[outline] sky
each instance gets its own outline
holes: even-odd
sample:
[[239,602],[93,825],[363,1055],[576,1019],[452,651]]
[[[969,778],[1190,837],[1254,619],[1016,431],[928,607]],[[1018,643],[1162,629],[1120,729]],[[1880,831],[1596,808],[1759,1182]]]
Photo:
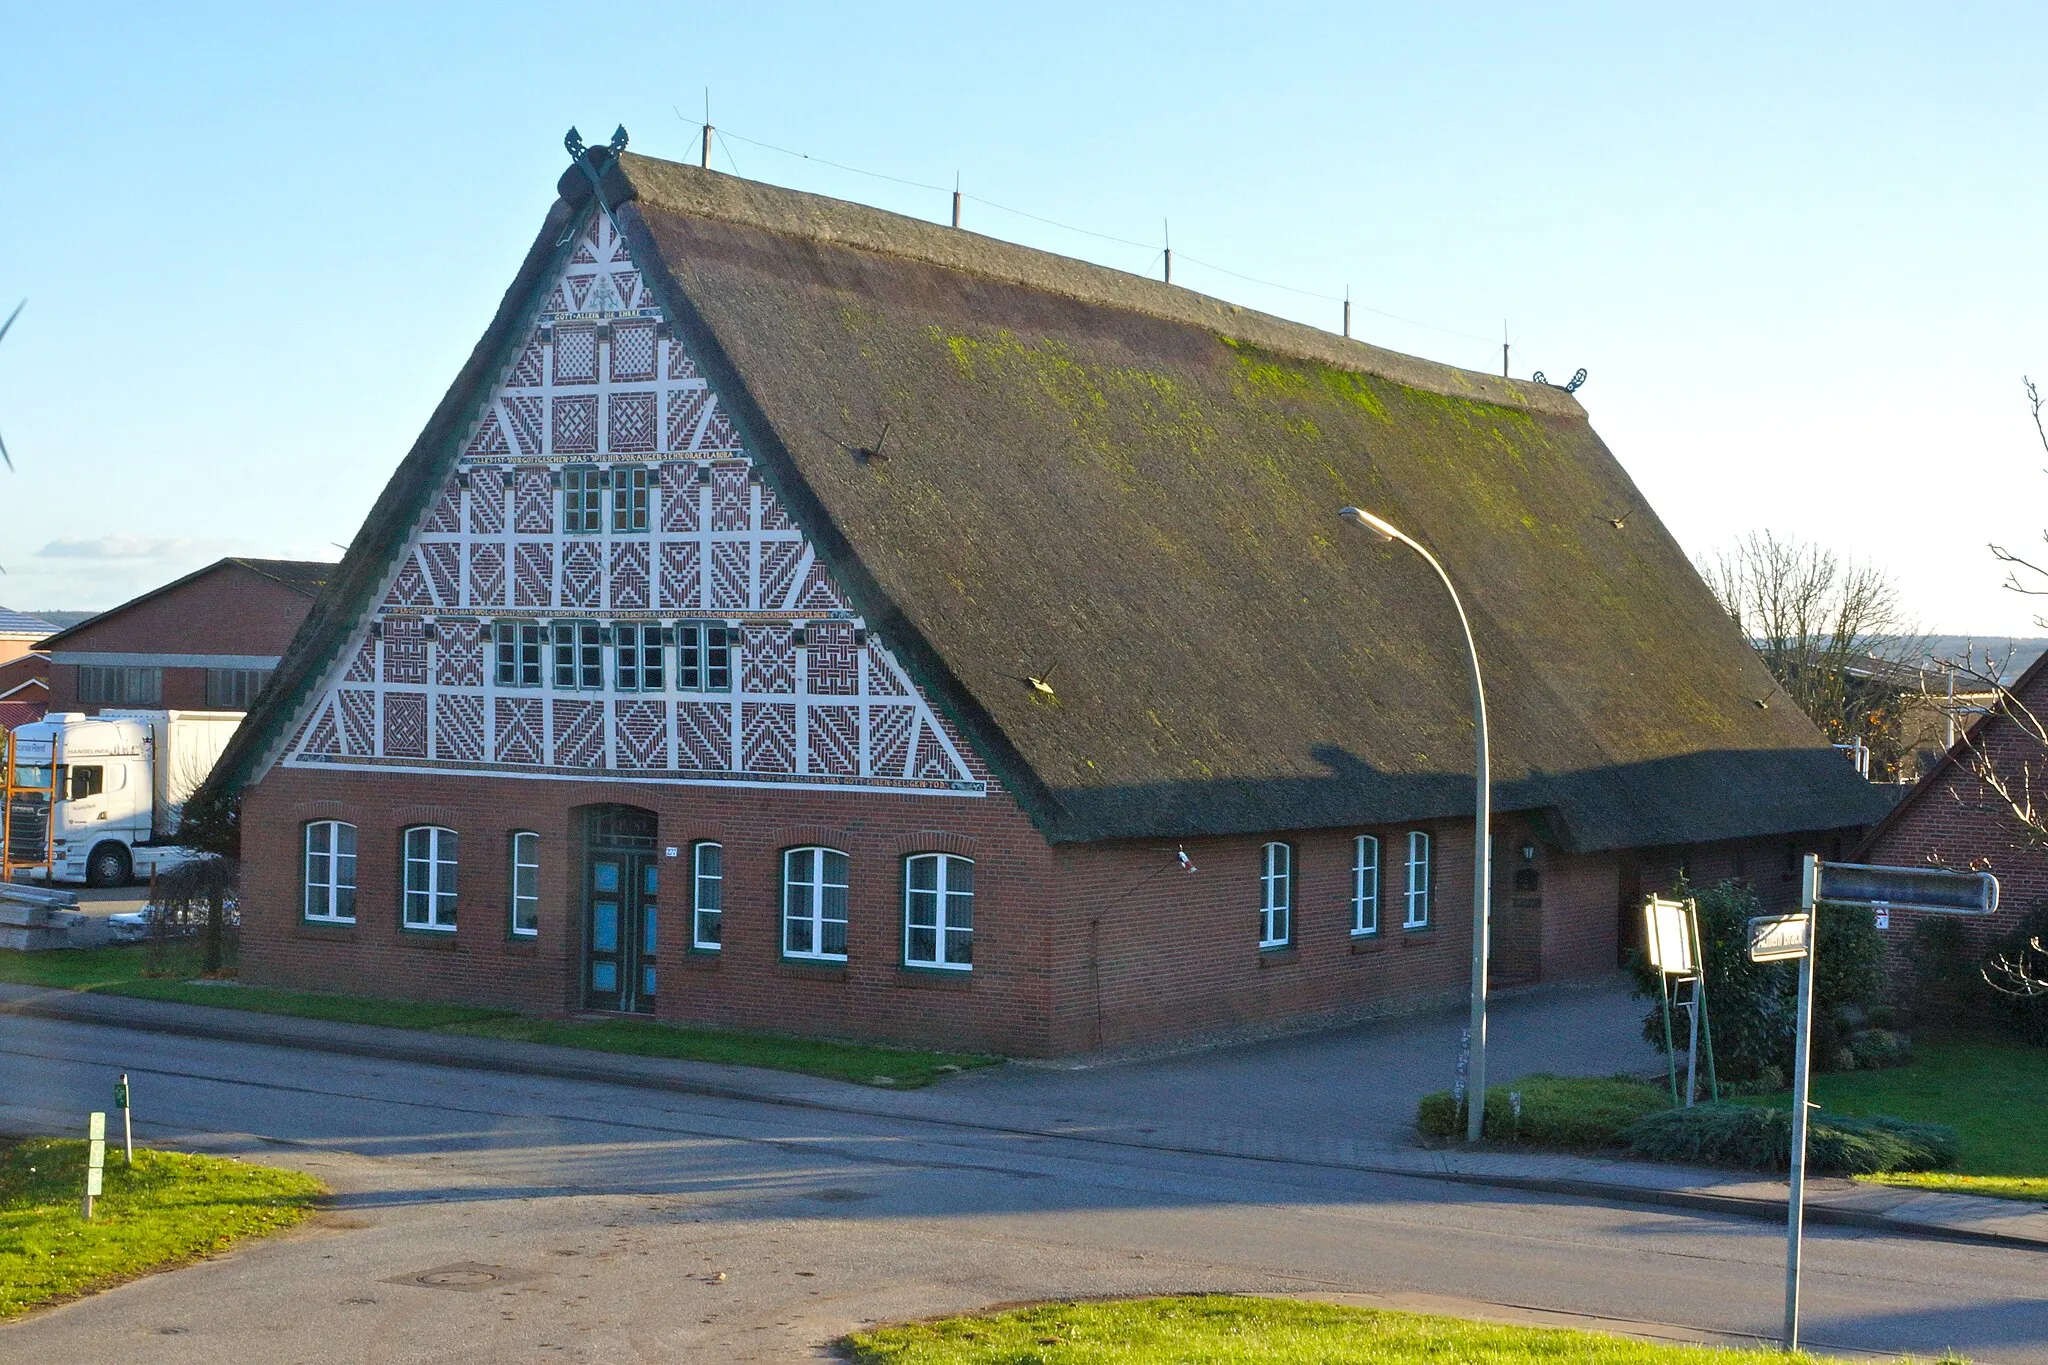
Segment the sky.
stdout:
[[1147,273],[1170,232],[1177,284],[1334,330],[1349,290],[1356,336],[1433,359],[1497,373],[1504,328],[1513,374],[1589,372],[1578,397],[1653,509],[1696,556],[1766,528],[1884,568],[1921,629],[1994,638],[2038,633],[2040,603],[2004,590],[1988,544],[2038,550],[2048,521],[2048,460],[2028,412],[2021,376],[2048,377],[2043,58],[2048,7],[1832,5],[704,5],[63,5],[0,1],[0,312],[28,301],[0,350],[0,435],[17,468],[0,474],[0,603],[24,609],[101,609],[225,554],[336,559],[481,333],[551,201],[570,124],[594,142],[623,122],[638,152],[695,161],[708,89],[718,169],[941,220],[957,174],[971,230]]

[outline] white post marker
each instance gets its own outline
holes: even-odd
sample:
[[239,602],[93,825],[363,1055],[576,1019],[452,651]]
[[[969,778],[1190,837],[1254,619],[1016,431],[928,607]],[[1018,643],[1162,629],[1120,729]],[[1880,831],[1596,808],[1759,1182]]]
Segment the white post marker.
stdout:
[[123,1116],[125,1160],[126,1166],[132,1169],[133,1161],[132,1126],[130,1100],[130,1087],[127,1073],[121,1073],[115,1089],[116,1103]]
[[92,1218],[95,1198],[102,1193],[105,1147],[106,1116],[104,1112],[94,1112],[89,1115],[87,1165],[83,1197],[82,1216],[88,1221]]
[[1864,906],[1880,913],[1901,909],[1951,914],[1990,915],[1998,908],[1999,886],[1992,873],[1821,862],[1817,855],[1807,854],[1802,865],[1800,914],[1756,917],[1749,920],[1749,955],[1754,962],[1799,961],[1799,976],[1790,1147],[1783,1346],[1788,1353],[1798,1349],[1803,1198],[1811,1066],[1810,1050],[1814,961],[1817,950],[1817,905],[1822,902]]

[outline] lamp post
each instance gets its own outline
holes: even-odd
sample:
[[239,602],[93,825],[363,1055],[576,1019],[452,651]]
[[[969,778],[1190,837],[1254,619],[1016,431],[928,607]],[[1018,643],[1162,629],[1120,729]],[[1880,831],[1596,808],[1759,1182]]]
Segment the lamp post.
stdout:
[[1490,831],[1490,775],[1487,722],[1481,672],[1472,630],[1455,587],[1445,568],[1429,550],[1384,519],[1357,507],[1345,507],[1339,512],[1342,519],[1384,543],[1398,541],[1416,552],[1437,574],[1449,594],[1464,635],[1470,675],[1476,741],[1474,891],[1470,1009],[1472,1056],[1468,1084],[1467,1142],[1477,1142],[1482,1135],[1486,1089],[1486,1016],[1491,868]]

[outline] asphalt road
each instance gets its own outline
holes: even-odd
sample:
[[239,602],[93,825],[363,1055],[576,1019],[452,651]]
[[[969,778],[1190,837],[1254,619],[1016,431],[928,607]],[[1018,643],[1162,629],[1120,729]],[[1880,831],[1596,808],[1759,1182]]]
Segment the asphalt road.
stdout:
[[[1502,1305],[1684,1328],[1673,1335],[1774,1334],[1780,1309],[1782,1232],[1766,1224],[1268,1162],[1194,1156],[601,1085],[383,1062],[11,1017],[0,1020],[0,1130],[69,1131],[107,1101],[115,1072],[131,1073],[142,1136],[312,1170],[338,1191],[331,1211],[289,1236],[0,1328],[0,1358],[90,1361],[722,1361],[815,1359],[838,1334],[866,1323],[1052,1296],[1205,1290],[1368,1295],[1480,1312]],[[1873,1353],[1959,1349],[1978,1361],[2048,1361],[2048,1256],[1840,1229],[1808,1232],[1807,1344]]]

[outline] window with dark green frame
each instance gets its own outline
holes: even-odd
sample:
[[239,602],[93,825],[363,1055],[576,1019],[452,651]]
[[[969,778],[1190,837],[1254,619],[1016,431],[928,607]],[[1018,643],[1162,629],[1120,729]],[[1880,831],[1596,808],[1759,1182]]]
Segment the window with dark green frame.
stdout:
[[554,687],[559,690],[601,691],[604,687],[604,627],[594,622],[559,622],[552,627],[554,651]]
[[666,633],[663,627],[652,624],[623,623],[612,626],[614,657],[615,690],[622,692],[665,692],[664,648]]
[[904,965],[964,971],[972,969],[974,868],[972,860],[956,855],[934,853],[909,856],[905,865]]
[[409,929],[452,932],[456,928],[458,853],[459,838],[455,830],[439,827],[423,826],[406,829],[403,838],[403,926]]
[[309,921],[352,924],[355,920],[356,877],[356,827],[340,821],[313,821],[304,826],[302,914]]
[[784,854],[783,897],[784,957],[841,962],[847,960],[848,857],[845,853],[820,846],[789,849]]
[[629,467],[613,470],[613,532],[618,533],[646,532],[649,528],[650,473],[646,468]]
[[694,845],[692,851],[693,899],[692,947],[702,951],[720,951],[722,947],[723,874],[722,845],[705,840]]
[[705,622],[681,622],[673,630],[676,647],[675,687],[683,691],[727,692],[731,690],[731,656],[732,632],[725,624]]
[[514,936],[529,937],[538,935],[538,911],[539,835],[533,832],[517,831],[510,836],[510,931]]
[[562,485],[564,493],[564,531],[571,534],[596,534],[602,531],[602,473],[598,468],[569,466],[562,471]]
[[543,652],[545,637],[543,626],[535,622],[502,621],[496,625],[496,682],[499,687],[539,688],[543,683]]

